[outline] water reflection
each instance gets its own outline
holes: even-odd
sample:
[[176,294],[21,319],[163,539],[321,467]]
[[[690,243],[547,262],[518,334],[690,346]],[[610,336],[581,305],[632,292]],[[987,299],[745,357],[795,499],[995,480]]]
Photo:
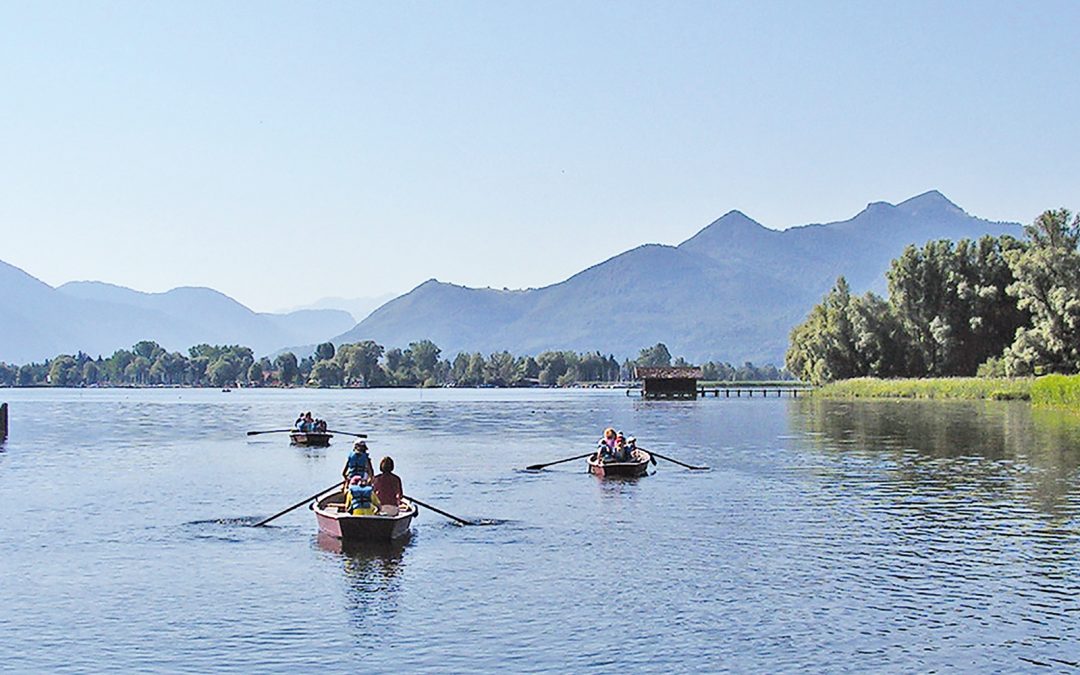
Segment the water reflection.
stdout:
[[925,494],[944,490],[955,495],[977,495],[983,499],[1013,501],[1020,485],[1033,508],[1064,523],[1077,515],[1075,497],[1080,469],[1080,417],[1059,411],[1034,409],[1026,403],[912,402],[862,402],[803,399],[797,404],[798,413],[789,417],[793,424],[817,449],[846,460],[830,467],[841,478],[848,469],[858,469],[851,460],[873,459],[897,487],[906,486],[914,494]]
[[345,595],[345,609],[358,627],[369,626],[371,621],[385,621],[397,613],[401,579],[405,561],[405,555],[411,543],[411,534],[391,542],[344,541],[320,532],[315,539],[318,548],[337,557],[342,565],[346,584]]

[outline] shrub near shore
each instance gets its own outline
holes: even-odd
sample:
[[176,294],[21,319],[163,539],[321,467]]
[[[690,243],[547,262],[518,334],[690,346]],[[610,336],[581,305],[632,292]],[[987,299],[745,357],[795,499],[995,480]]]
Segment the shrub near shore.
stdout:
[[1038,378],[1031,387],[1031,401],[1038,405],[1045,405],[1060,406],[1080,409],[1080,375],[1058,375],[1054,374]]
[[[814,391],[814,395],[831,398],[883,398],[959,400],[1031,400],[1035,378],[993,378],[959,377],[955,378],[918,378],[894,379],[856,378],[829,383]],[[1080,402],[1080,388],[1074,394]]]

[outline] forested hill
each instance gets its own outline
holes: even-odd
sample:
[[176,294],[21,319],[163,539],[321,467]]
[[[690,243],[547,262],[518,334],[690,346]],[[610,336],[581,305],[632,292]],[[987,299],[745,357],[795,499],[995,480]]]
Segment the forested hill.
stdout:
[[0,261],[0,361],[23,363],[51,358],[61,353],[110,354],[117,349],[127,348],[141,340],[153,340],[170,350],[183,350],[200,343],[249,345],[259,354],[270,352],[284,345],[318,341],[353,324],[351,316],[347,312],[331,310],[309,310],[280,315],[256,313],[227,296],[208,288],[179,288],[163,293],[146,293],[99,282],[74,282],[54,288],[16,267]]
[[402,345],[430,338],[449,355],[460,351],[536,353],[546,350],[600,350],[621,357],[634,356],[642,347],[664,341],[673,353],[694,361],[782,363],[791,328],[799,323],[842,274],[856,292],[885,289],[884,271],[906,246],[934,239],[976,238],[985,234],[1022,236],[1019,224],[986,221],[968,214],[934,190],[898,204],[873,203],[849,220],[772,231],[738,211],[731,211],[678,246],[645,245],[620,254],[549,287],[524,291],[467,288],[431,280],[381,307],[354,328],[332,339],[336,345],[370,338],[381,344]]

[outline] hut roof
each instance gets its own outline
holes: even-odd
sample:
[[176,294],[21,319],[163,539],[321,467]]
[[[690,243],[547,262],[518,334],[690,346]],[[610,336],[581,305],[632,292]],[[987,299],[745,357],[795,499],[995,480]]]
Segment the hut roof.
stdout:
[[702,378],[702,372],[701,368],[695,367],[635,367],[635,376],[639,379],[698,379]]

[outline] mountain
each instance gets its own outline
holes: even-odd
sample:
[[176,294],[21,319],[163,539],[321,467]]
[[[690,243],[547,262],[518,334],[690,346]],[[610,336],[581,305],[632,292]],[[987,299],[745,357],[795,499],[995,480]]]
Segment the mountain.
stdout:
[[351,314],[354,319],[354,323],[363,320],[373,311],[386,302],[395,298],[396,294],[384,294],[379,296],[350,298],[334,297],[325,297],[306,305],[296,306],[279,313],[291,313],[299,310],[322,309],[333,309],[342,310]]
[[547,349],[598,350],[621,357],[634,357],[641,348],[663,341],[673,353],[697,362],[712,360],[782,364],[789,333],[843,274],[856,291],[885,289],[884,271],[906,246],[941,238],[955,239],[1004,234],[1021,235],[1020,225],[994,222],[972,217],[935,190],[895,205],[876,201],[847,221],[796,227],[781,231],[768,229],[739,211],[730,211],[678,246],[644,245],[618,255],[546,288],[516,291],[470,288],[429,280],[401,297],[386,303],[350,330],[332,339],[336,345],[370,338],[386,346],[403,346],[428,337],[450,357],[461,351],[509,351],[516,354],[536,354]]
[[11,265],[0,261],[0,309],[5,319],[0,325],[0,360],[16,363],[42,360],[63,353],[82,351],[92,355],[107,355],[120,348],[129,348],[138,340],[151,339],[170,350],[181,351],[199,343],[248,345],[259,355],[288,344],[323,341],[328,336],[345,330],[355,323],[347,312],[333,310],[307,310],[281,315],[256,313],[225,295],[208,288],[177,288],[164,293],[147,293],[100,282],[73,282],[54,288]]

